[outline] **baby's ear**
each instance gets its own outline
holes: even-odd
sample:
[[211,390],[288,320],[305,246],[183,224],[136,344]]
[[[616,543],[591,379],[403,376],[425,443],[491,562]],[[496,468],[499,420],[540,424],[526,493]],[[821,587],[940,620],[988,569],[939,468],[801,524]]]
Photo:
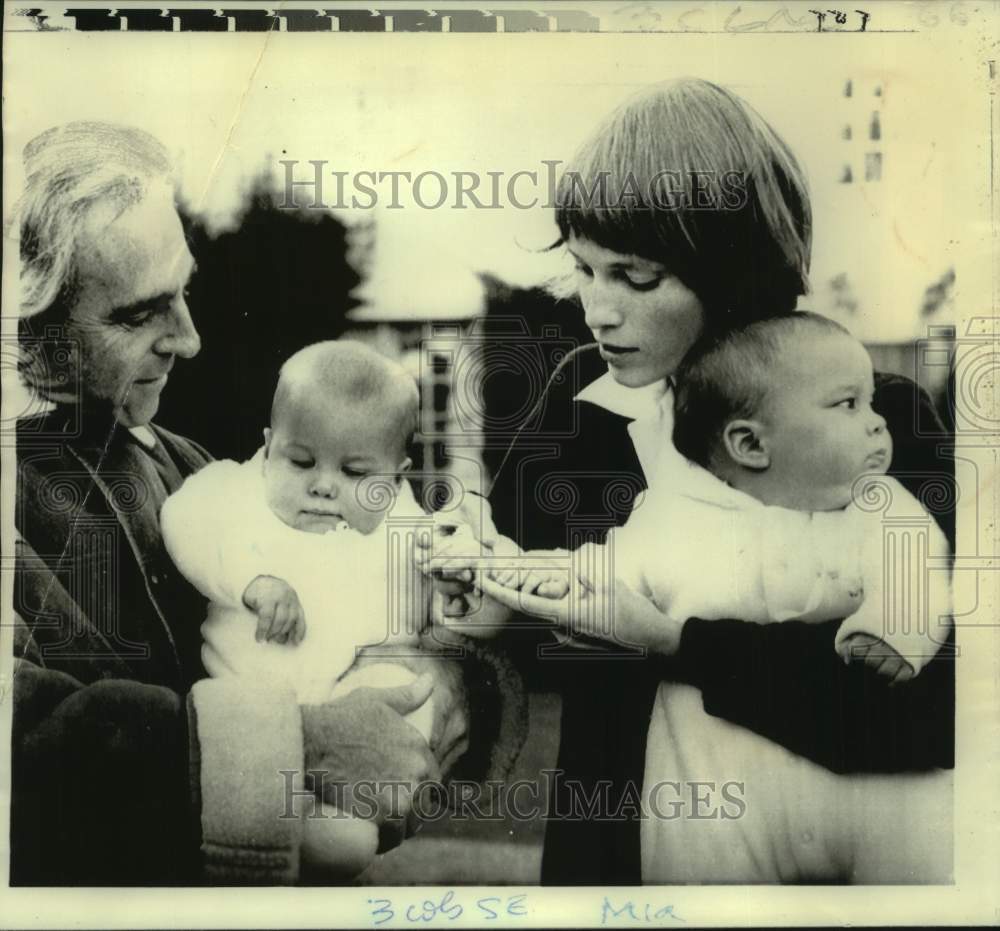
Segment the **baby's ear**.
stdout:
[[770,464],[770,457],[765,444],[760,423],[752,420],[734,420],[727,424],[723,431],[722,440],[727,455],[733,462],[741,467],[759,471],[768,468]]

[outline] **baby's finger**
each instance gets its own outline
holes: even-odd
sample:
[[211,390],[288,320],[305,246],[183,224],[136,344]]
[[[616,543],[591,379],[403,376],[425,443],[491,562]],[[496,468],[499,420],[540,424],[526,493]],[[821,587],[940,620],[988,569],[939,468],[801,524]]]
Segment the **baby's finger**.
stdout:
[[255,633],[255,641],[259,643],[264,641],[267,637],[270,626],[269,620],[263,611],[259,611],[257,615],[257,623]]
[[551,572],[544,570],[531,570],[527,575],[524,586],[522,588],[530,593],[539,593],[540,588],[552,579]]
[[490,576],[493,580],[507,587],[512,587],[516,586],[517,569],[511,567],[502,567],[491,571]]
[[283,602],[277,608],[275,614],[275,622],[272,628],[272,638],[275,642],[284,644],[288,640],[290,628],[289,625],[290,618],[288,604]]
[[894,685],[911,680],[915,676],[915,671],[912,665],[908,661],[903,661],[902,666],[889,685]]
[[900,669],[896,658],[889,656],[883,656],[876,653],[872,653],[866,659],[866,664],[882,677],[892,679]]
[[891,666],[892,658],[878,653],[879,652],[871,648],[864,658],[864,664],[875,672],[881,674],[882,668],[888,664]]
[[855,637],[849,644],[847,652],[851,662],[863,662],[867,664],[869,655],[874,645],[874,642],[866,638]]
[[469,583],[472,579],[472,574],[471,558],[455,557],[435,558],[432,562],[432,570],[439,578]]
[[568,584],[565,580],[557,579],[549,579],[539,587],[537,593],[545,597],[555,599],[560,599],[564,597],[568,594],[569,588]]
[[267,604],[262,608],[262,612],[267,620],[267,628],[265,634],[265,640],[269,641],[273,640],[276,627],[276,616],[277,606],[272,602]]
[[442,613],[445,618],[464,618],[470,611],[470,604],[466,595],[461,594],[450,596],[445,596],[442,606]]
[[300,608],[297,608],[294,616],[292,638],[295,644],[301,643],[305,636],[306,632],[306,625],[304,615]]
[[269,617],[268,629],[265,637],[268,642],[274,642],[278,634],[280,627],[277,605],[272,605],[268,611]]

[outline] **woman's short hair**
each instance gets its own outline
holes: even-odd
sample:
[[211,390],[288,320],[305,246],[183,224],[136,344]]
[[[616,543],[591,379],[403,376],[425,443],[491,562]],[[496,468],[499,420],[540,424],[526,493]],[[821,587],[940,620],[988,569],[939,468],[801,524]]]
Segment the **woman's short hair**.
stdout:
[[756,111],[734,93],[705,80],[687,78],[656,86],[620,106],[581,148],[563,174],[557,192],[556,217],[563,241],[575,235],[617,252],[637,255],[662,263],[698,296],[705,308],[709,330],[723,328],[794,308],[799,295],[807,292],[811,237],[811,210],[805,176],[788,146]]

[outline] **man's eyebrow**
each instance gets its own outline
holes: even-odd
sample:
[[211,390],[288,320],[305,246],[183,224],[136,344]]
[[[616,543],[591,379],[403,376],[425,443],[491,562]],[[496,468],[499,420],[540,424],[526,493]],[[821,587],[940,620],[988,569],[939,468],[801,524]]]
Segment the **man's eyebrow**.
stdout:
[[[177,292],[171,291],[163,291],[163,292],[139,299],[129,304],[115,307],[111,309],[110,316],[115,319],[123,319],[156,307],[173,299]],[[191,266],[185,280],[185,287],[198,270],[197,262],[192,258]]]
[[137,314],[149,309],[152,309],[172,299],[175,292],[163,292],[158,294],[143,298],[129,304],[115,307],[111,309],[110,314],[111,318],[123,319]]

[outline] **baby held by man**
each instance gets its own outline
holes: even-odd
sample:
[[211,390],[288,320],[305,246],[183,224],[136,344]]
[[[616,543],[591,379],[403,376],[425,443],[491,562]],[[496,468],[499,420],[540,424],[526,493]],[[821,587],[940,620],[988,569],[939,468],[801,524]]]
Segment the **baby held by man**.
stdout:
[[[397,686],[417,678],[403,664],[358,661],[360,647],[383,644],[415,646],[428,617],[429,588],[407,552],[392,561],[390,553],[408,546],[423,515],[404,476],[411,466],[406,450],[416,426],[419,399],[415,381],[402,368],[362,345],[346,341],[317,343],[297,352],[282,367],[262,448],[247,462],[217,461],[192,476],[163,506],[161,520],[166,547],[179,569],[211,601],[203,629],[202,660],[210,676],[235,675],[292,687],[302,705],[328,701],[361,686]],[[323,845],[326,857],[345,877],[359,874],[375,857],[379,835],[373,820],[324,805],[320,818],[307,818],[307,842]],[[433,696],[406,718],[429,740],[433,717]]]

